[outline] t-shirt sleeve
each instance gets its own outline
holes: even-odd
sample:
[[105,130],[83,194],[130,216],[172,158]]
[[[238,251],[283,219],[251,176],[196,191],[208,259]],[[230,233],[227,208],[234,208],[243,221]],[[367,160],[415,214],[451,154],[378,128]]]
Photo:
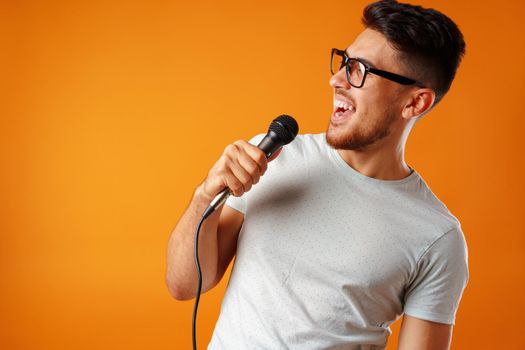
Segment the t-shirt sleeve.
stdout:
[[405,300],[404,311],[407,315],[430,321],[447,324],[454,324],[456,314],[462,294],[468,280],[468,252],[462,229],[458,226],[444,234],[428,247],[419,260],[410,282],[405,292]]
[[[244,194],[240,197],[236,197],[232,195],[228,197],[228,198],[225,203],[225,204],[234,209],[242,213],[242,214],[246,214],[247,204],[247,197],[249,196],[249,192]],[[264,138],[265,134],[259,134],[250,139],[249,143],[253,145],[258,145],[263,138]]]
[[234,197],[233,195],[229,197],[225,203],[225,205],[227,205],[232,208],[242,213],[242,214],[246,214],[246,198],[244,197]]

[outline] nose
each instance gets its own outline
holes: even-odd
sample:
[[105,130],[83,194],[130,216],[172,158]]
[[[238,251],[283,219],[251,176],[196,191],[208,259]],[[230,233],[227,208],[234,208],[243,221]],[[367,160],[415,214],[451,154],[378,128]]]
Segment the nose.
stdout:
[[335,74],[331,77],[329,83],[332,88],[341,88],[346,90],[350,88],[351,86],[348,81],[347,79],[346,70],[345,68],[342,68]]

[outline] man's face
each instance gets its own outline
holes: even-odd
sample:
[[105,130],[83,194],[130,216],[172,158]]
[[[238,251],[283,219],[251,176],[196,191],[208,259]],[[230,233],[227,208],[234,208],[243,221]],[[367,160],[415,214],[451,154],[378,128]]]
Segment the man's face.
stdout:
[[[372,144],[378,145],[381,140],[385,141],[391,135],[393,130],[401,127],[401,117],[402,105],[400,97],[404,90],[403,86],[373,74],[367,74],[364,84],[361,88],[356,88],[350,85],[347,80],[345,69],[341,69],[330,80],[330,84],[334,89],[334,106],[326,136],[327,143],[336,149],[363,150]],[[396,56],[396,52],[389,45],[385,37],[377,31],[365,29],[356,39],[346,52],[349,57],[360,58],[370,62],[372,67],[403,75],[404,71]]]

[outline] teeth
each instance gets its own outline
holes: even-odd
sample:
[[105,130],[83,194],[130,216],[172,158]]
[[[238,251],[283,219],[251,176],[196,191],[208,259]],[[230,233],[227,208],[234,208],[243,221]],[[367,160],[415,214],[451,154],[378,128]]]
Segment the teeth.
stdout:
[[339,108],[344,108],[346,110],[354,110],[354,107],[352,106],[350,106],[343,102],[338,100],[335,101],[335,106]]

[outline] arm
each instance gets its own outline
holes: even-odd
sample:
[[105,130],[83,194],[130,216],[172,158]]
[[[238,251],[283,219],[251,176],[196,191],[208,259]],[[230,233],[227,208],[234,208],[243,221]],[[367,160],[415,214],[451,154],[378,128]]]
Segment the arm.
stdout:
[[468,280],[468,253],[463,234],[459,225],[452,228],[433,242],[419,260],[410,282],[406,287],[404,310],[404,316],[399,339],[399,350],[406,350],[418,349],[426,350],[449,350],[452,333],[452,327],[461,297]]
[[452,334],[452,325],[432,322],[409,316],[405,314],[403,318],[398,344],[398,350],[448,350],[449,348]]
[[[192,200],[172,233],[168,243],[166,283],[171,294],[177,300],[187,300],[196,296],[197,276],[194,257],[194,240],[195,230],[202,214],[213,198],[226,187],[230,188],[235,196],[239,196],[250,190],[251,186],[259,181],[260,176],[266,171],[267,161],[264,153],[256,147],[244,141],[238,141],[228,146],[220,158],[211,169],[203,183],[195,190]],[[203,278],[202,293],[212,288],[219,282],[232,259],[235,254],[238,234],[243,222],[244,215],[224,205],[206,219],[201,228],[199,239],[199,255]]]

